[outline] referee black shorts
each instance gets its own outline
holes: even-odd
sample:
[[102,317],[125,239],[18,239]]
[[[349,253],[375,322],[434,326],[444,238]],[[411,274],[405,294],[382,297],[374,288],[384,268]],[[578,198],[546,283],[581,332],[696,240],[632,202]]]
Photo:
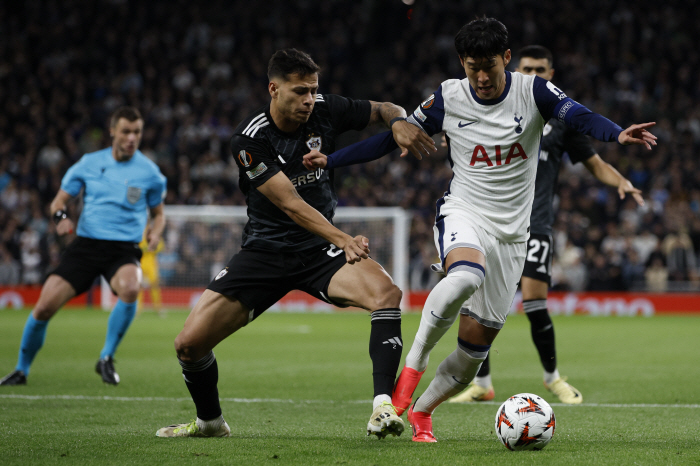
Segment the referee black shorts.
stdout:
[[225,268],[209,284],[208,289],[236,299],[252,311],[250,321],[256,318],[292,290],[301,290],[321,300],[339,307],[345,307],[331,301],[328,297],[328,286],[335,273],[346,264],[344,251],[331,244],[321,247],[295,252],[279,252],[243,249],[232,257]]
[[99,240],[79,236],[69,245],[63,254],[60,262],[56,269],[50,274],[56,274],[68,281],[79,295],[90,289],[95,279],[102,274],[108,283],[121,266],[127,264],[139,265],[142,252],[137,243],[119,241]]
[[541,281],[551,285],[552,248],[553,246],[551,235],[531,234],[527,242],[527,252],[526,259],[522,276]]

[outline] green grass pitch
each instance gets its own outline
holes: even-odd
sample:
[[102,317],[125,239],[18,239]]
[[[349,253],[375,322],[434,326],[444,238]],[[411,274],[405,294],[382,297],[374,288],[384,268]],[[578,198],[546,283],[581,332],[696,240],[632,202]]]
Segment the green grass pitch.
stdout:
[[[108,314],[97,310],[63,310],[51,321],[45,346],[35,360],[27,387],[0,387],[0,465],[188,464],[305,465],[430,465],[691,464],[700,464],[700,345],[698,338],[700,317],[660,316],[649,318],[555,317],[560,372],[584,394],[583,406],[561,406],[542,386],[540,365],[530,339],[527,319],[521,315],[512,316],[492,347],[492,372],[498,403],[470,405],[444,403],[433,416],[437,444],[412,443],[410,433],[380,441],[364,435],[372,404],[371,366],[368,354],[369,317],[362,313],[310,314],[266,314],[215,349],[220,371],[219,387],[224,414],[233,431],[230,439],[163,439],[153,436],[159,427],[192,419],[195,412],[175,358],[172,341],[184,323],[187,312],[170,312],[164,319],[148,312],[135,320],[115,359],[122,382],[118,387],[104,385],[93,369],[103,342]],[[492,428],[498,404],[510,395],[531,391],[551,401],[558,420],[554,440],[541,452],[508,452],[497,440]],[[27,311],[0,311],[0,376],[13,369]],[[457,346],[454,327],[433,352],[429,368],[416,393],[427,387],[439,362]],[[404,315],[404,357],[419,324],[420,314]]]

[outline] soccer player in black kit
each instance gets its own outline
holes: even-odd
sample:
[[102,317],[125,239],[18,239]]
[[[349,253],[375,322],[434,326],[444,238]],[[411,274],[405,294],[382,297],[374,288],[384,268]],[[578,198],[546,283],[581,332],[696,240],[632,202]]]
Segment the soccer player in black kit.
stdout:
[[[332,171],[320,169],[310,172],[303,165],[303,155],[313,149],[333,153],[338,135],[349,130],[361,130],[370,124],[383,123],[388,126],[406,116],[405,110],[393,104],[351,99],[335,95],[318,94],[318,65],[305,53],[292,48],[275,52],[268,65],[270,104],[253,113],[236,128],[231,143],[232,154],[240,170],[240,187],[246,196],[249,220],[244,230],[242,248],[210,284],[188,317],[183,330],[176,338],[175,345],[184,378],[197,410],[197,421],[160,428],[155,435],[163,437],[227,437],[231,432],[222,415],[217,388],[218,371],[213,349],[218,343],[256,318],[291,290],[302,290],[319,299],[341,307],[354,306],[371,311],[370,355],[373,365],[374,409],[366,431],[383,439],[387,434],[400,435],[405,427],[391,403],[391,394],[401,357],[401,291],[380,265],[369,258],[369,241],[363,236],[351,237],[331,224],[337,203]],[[415,153],[435,143],[417,129],[406,128],[403,147]]]
[[[556,189],[560,164],[565,151],[573,164],[580,162],[600,181],[617,189],[621,200],[629,192],[640,206],[644,204],[640,190],[636,188],[612,166],[601,159],[586,136],[571,129],[555,119],[551,119],[544,128],[536,179],[535,193],[530,221],[531,233],[527,243],[527,254],[521,282],[524,310],[531,324],[531,334],[544,369],[544,386],[566,404],[580,404],[583,398],[581,392],[566,382],[566,378],[559,375],[556,357],[554,328],[547,309],[547,297],[551,276],[552,248],[552,225],[554,221],[553,196]],[[520,61],[516,71],[526,74],[535,74],[544,79],[551,80],[554,74],[552,53],[544,47],[533,45],[519,50]],[[489,359],[488,355],[471,385],[462,393],[452,398],[450,402],[492,401],[495,395],[491,380]]]

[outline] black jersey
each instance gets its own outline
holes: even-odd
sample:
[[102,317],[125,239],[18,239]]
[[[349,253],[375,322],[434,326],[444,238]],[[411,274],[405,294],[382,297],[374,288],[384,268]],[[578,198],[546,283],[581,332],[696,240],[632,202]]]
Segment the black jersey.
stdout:
[[557,184],[559,169],[563,154],[567,152],[572,163],[576,163],[587,160],[596,153],[587,136],[572,129],[556,119],[552,119],[544,126],[539,161],[537,171],[534,201],[530,221],[532,234],[547,235],[552,235],[552,226],[555,216],[553,205],[553,197]]
[[367,126],[372,109],[368,100],[353,100],[341,96],[318,94],[309,120],[292,133],[286,133],[277,128],[270,114],[268,105],[255,112],[237,127],[231,141],[232,154],[239,169],[239,186],[246,198],[248,220],[243,233],[242,248],[277,251],[297,251],[328,244],[325,240],[298,225],[287,215],[256,189],[276,174],[281,171],[289,178],[302,198],[331,222],[337,205],[337,197],[333,184],[333,171],[321,169],[310,171],[303,166],[303,156],[314,148],[327,155],[334,151],[338,135],[349,130],[361,130]]

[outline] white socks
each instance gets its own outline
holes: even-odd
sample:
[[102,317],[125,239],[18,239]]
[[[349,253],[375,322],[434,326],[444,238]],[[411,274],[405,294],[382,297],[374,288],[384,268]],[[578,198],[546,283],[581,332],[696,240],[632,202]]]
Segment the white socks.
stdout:
[[452,353],[439,365],[435,377],[427,389],[418,399],[414,407],[414,411],[432,413],[441,403],[464,390],[473,379],[481,364],[486,358],[490,346],[470,345],[460,340],[457,349]]
[[455,321],[462,305],[476,290],[483,281],[483,274],[479,275],[471,270],[453,270],[433,288],[426,301],[422,314],[420,325],[412,346],[406,358],[406,366],[421,372],[425,370],[428,364],[430,352]]
[[474,378],[474,384],[487,389],[492,386],[492,382],[490,374],[487,375],[482,377],[478,376]]
[[550,385],[557,379],[560,378],[560,375],[557,368],[556,370],[555,368],[554,372],[549,373],[551,372],[544,371],[544,380],[545,384]]
[[201,432],[208,435],[211,435],[217,432],[225,422],[222,414],[220,416],[214,419],[206,421],[199,418],[196,419],[196,423]]
[[374,398],[373,403],[373,409],[375,409],[384,402],[387,401],[385,402],[391,403],[391,396],[389,395],[384,394],[382,395],[378,395]]

